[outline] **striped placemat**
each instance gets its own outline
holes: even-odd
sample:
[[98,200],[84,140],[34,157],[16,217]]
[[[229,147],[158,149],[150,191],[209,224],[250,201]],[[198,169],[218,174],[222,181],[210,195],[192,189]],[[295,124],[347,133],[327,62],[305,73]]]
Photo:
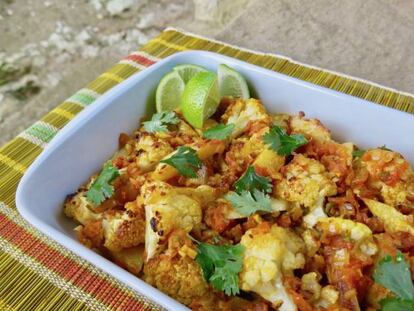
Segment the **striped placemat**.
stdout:
[[212,51],[234,57],[300,79],[410,113],[414,113],[414,96],[351,77],[302,64],[281,56],[261,53],[240,48],[173,29],[167,29],[136,52],[129,55],[84,88],[80,90],[0,149],[0,310],[156,310],[161,309],[155,304],[80,258],[39,232],[22,219],[15,207],[15,192],[19,181],[28,167],[61,128],[86,106],[91,104],[104,93],[133,74],[176,52],[195,49]]

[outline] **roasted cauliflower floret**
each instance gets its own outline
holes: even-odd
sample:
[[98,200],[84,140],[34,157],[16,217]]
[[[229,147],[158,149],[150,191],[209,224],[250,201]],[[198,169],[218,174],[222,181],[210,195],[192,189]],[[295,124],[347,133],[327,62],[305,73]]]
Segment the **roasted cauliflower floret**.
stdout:
[[[187,195],[179,193],[172,186],[165,186],[160,188],[155,188],[153,192],[144,198],[146,220],[145,241],[145,247],[147,255],[147,261],[151,258],[160,250],[160,246],[174,229],[181,229],[187,233],[191,231],[193,227],[201,223],[202,215],[201,205],[198,200],[194,199]],[[145,196],[148,192],[144,190]]]
[[92,248],[98,249],[102,247],[104,239],[103,234],[102,224],[102,220],[98,220],[94,221],[88,221],[85,225],[81,225],[77,226],[74,230],[75,231],[79,241],[84,245],[89,248],[94,249]]
[[339,293],[335,288],[335,287],[331,285],[327,285],[322,288],[320,298],[317,303],[317,306],[322,308],[327,309],[332,305],[336,304],[339,298]]
[[306,119],[303,114],[298,114],[300,115],[292,116],[290,120],[289,124],[292,134],[304,134],[308,139],[312,139],[323,142],[323,141],[327,141],[331,140],[331,135],[329,130],[317,119]]
[[321,294],[322,287],[319,283],[318,274],[315,272],[310,272],[305,274],[304,274],[301,279],[301,290],[307,292],[311,295],[311,299],[312,301],[316,301],[320,298]]
[[335,217],[320,218],[317,225],[318,229],[328,235],[339,235],[348,239],[349,239],[359,246],[360,251],[369,257],[377,253],[377,247],[373,240],[372,233],[369,227],[364,224],[347,219]]
[[[326,273],[329,284],[334,286],[338,293],[338,301],[339,307],[351,310],[361,310],[358,298],[365,290],[366,282],[370,282],[370,278],[363,273],[365,267],[372,265],[373,261],[373,256],[377,253],[378,249],[373,239],[371,230],[366,225],[347,219],[331,217],[318,220],[317,228],[322,234],[320,240],[322,244],[322,251],[324,255]],[[335,298],[333,294],[331,298]]]
[[300,154],[296,154],[290,163],[282,168],[283,179],[277,185],[275,189],[275,195],[287,201],[298,204],[309,210],[309,216],[305,216],[305,223],[312,227],[320,217],[327,217],[323,210],[324,197],[336,194],[337,190],[336,186],[331,177],[322,164],[314,159],[310,159]]
[[272,303],[280,306],[278,310],[285,311],[297,310],[292,298],[288,294],[283,284],[284,275],[291,275],[294,269],[303,268],[305,261],[303,253],[304,249],[303,241],[294,233],[288,229],[282,228],[275,225],[271,226],[267,223],[263,223],[257,227],[249,230],[243,235],[240,243],[245,247],[245,252],[243,262],[243,267],[240,273],[240,288],[246,291],[253,291]]
[[255,121],[262,120],[266,120],[271,121],[270,117],[267,113],[262,103],[258,100],[253,98],[246,100],[238,99],[234,99],[230,105],[227,108],[221,119],[225,124],[234,124],[235,126],[234,130],[231,136],[233,138],[240,136],[246,129],[249,123]]
[[360,161],[355,163],[356,177],[352,184],[354,192],[361,197],[365,197],[372,198],[373,195],[377,196],[380,200],[389,205],[394,206],[399,206],[414,207],[414,173],[408,162],[399,154],[392,151],[381,149],[372,149],[364,153]]
[[127,150],[135,156],[135,161],[140,171],[144,173],[153,170],[160,161],[174,150],[166,138],[161,138],[157,135],[145,132],[141,132],[139,135],[139,139],[130,146],[126,146]]
[[218,189],[212,187],[207,185],[202,185],[195,188],[185,187],[177,187],[176,189],[177,193],[183,194],[188,196],[198,201],[202,207],[203,207],[217,199],[220,193]]
[[91,203],[87,201],[86,195],[86,191],[81,191],[73,196],[69,196],[66,201],[64,205],[64,211],[67,216],[74,219],[83,225],[91,221],[94,221],[102,218],[102,213],[93,212],[93,208]]
[[401,213],[391,206],[377,201],[368,199],[363,199],[364,202],[368,207],[372,214],[380,219],[384,225],[386,231],[390,233],[394,233],[405,232],[410,234],[414,236],[414,226],[412,216],[407,216]]
[[104,246],[111,251],[115,252],[128,247],[136,246],[144,242],[145,238],[145,216],[142,210],[134,212],[129,210],[123,211],[118,211],[112,210],[105,214],[105,217],[102,222],[104,237]]
[[328,172],[332,174],[332,180],[338,185],[338,192],[344,192],[346,189],[346,179],[352,170],[352,164],[353,156],[352,154],[354,147],[352,143],[346,143],[340,144],[331,140],[323,141],[311,140],[304,148],[304,153],[307,157],[316,159],[323,164]]
[[276,188],[276,194],[280,197],[291,202],[296,202],[308,208],[314,207],[318,200],[322,197],[334,195],[336,194],[336,187],[330,178],[323,165],[317,161],[306,157],[298,153],[289,164],[282,168],[283,178]]
[[208,299],[212,292],[203,277],[201,269],[194,259],[197,252],[192,242],[187,236],[185,231],[178,230],[172,233],[168,241],[168,249],[163,253],[157,255],[144,264],[144,281],[145,281],[184,304],[189,305],[196,299]]
[[324,308],[322,310],[328,309],[334,305],[338,301],[339,295],[338,291],[334,287],[330,285],[323,287],[319,284],[320,276],[314,272],[309,272],[311,273],[304,274],[301,279],[301,291],[308,293],[309,299],[314,305],[320,308]]

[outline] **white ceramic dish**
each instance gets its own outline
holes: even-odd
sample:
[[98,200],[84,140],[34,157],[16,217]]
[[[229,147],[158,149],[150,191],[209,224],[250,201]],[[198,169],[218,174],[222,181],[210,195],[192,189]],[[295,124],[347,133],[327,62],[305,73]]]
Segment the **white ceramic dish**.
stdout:
[[385,144],[390,148],[401,152],[410,162],[414,164],[414,145],[412,138],[414,131],[414,116],[376,104],[324,88],[264,69],[238,60],[210,52],[190,51],[175,54],[134,75],[102,96],[92,105],[86,108],[58,134],[30,167],[19,184],[16,196],[17,207],[22,216],[39,230],[85,259],[164,307],[173,310],[187,310],[184,306],[78,242],[73,231],[75,224],[62,214],[62,204],[67,194],[72,193],[116,151],[118,144],[118,135],[122,132],[132,132],[138,125],[138,120],[144,115],[146,105],[152,100],[155,87],[162,76],[176,65],[183,63],[194,63],[213,70],[221,63],[225,63],[235,68],[248,80],[257,95],[271,112],[296,113],[303,110],[308,117],[317,117],[331,130],[335,138],[340,141],[352,141],[362,148],[379,146]]

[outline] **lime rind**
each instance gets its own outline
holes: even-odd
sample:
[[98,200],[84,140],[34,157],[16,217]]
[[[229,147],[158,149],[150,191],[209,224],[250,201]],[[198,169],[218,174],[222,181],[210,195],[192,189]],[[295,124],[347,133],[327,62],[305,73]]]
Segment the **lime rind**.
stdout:
[[206,102],[204,106],[203,118],[203,122],[212,116],[215,112],[216,111],[220,101],[218,79],[216,78],[210,88],[208,92],[208,96]]
[[160,81],[156,90],[156,94],[155,98],[156,104],[156,108],[157,112],[171,111],[179,107],[181,104],[182,95],[185,87],[185,83],[181,77],[176,71],[172,71],[164,76]]
[[181,64],[183,65],[178,65],[173,68],[173,70],[179,73],[185,84],[187,84],[189,80],[197,74],[197,73],[201,72],[205,72],[208,71],[204,68],[200,66],[192,64]]
[[250,98],[250,94],[248,86],[246,81],[242,75],[238,72],[230,67],[224,64],[220,64],[218,68],[218,79],[220,94],[221,97],[231,96],[232,97],[236,97],[244,99]]

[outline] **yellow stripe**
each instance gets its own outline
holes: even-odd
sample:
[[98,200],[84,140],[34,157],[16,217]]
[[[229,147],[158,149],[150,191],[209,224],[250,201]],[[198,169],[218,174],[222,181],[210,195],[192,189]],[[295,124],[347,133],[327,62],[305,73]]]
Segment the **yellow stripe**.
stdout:
[[0,300],[0,310],[5,311],[13,311],[16,309],[14,309],[7,304],[7,303],[2,300]]
[[51,111],[70,120],[74,118],[75,114],[72,113],[59,107],[56,108]]
[[183,46],[172,43],[165,40],[160,37],[157,37],[155,38],[149,42],[149,44],[154,43],[159,43],[165,46],[179,51],[183,51],[187,50],[187,48]]
[[1,162],[12,168],[17,171],[23,174],[26,170],[27,168],[18,162],[7,156],[2,154],[0,154],[0,162]]
[[113,73],[109,72],[104,72],[106,73],[103,73],[100,77],[112,80],[117,82],[120,83],[125,80],[124,79],[124,78]]

